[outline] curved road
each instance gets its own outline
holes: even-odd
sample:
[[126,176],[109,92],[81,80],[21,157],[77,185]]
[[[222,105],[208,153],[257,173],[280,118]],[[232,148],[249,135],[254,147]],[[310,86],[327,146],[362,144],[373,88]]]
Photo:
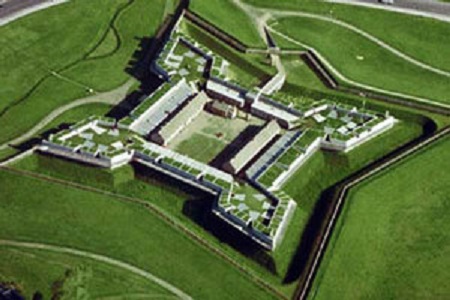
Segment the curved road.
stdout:
[[176,295],[181,299],[192,299],[191,297],[174,286],[167,282],[146,271],[124,262],[105,256],[93,253],[70,248],[51,245],[40,243],[21,242],[12,240],[8,240],[0,239],[0,246],[7,246],[39,250],[43,250],[73,255],[91,259],[117,267],[126,270],[149,280],[157,284]]
[[55,119],[62,114],[72,109],[83,105],[97,103],[102,103],[114,105],[120,103],[126,95],[126,94],[135,81],[131,79],[121,86],[111,91],[106,92],[97,94],[84,98],[76,100],[54,110],[27,132],[20,136],[3,144],[0,145],[0,150],[4,150],[10,145],[16,145],[21,143],[31,138],[35,135],[46,126]]

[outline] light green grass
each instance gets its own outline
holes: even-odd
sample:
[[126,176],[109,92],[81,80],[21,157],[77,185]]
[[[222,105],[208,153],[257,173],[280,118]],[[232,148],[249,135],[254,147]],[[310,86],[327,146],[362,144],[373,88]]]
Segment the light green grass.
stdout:
[[154,295],[158,297],[170,297],[171,293],[148,280],[122,269],[84,258],[47,251],[21,248],[20,247],[0,246],[0,255],[2,258],[0,261],[0,282],[13,282],[19,286],[22,294],[28,299],[32,299],[33,295],[39,293],[46,299],[50,299],[52,295],[52,286],[63,278],[67,271],[72,271],[79,267],[86,268],[92,272],[91,276],[86,280],[86,290],[90,296],[94,298],[112,295],[118,296],[123,295],[141,294],[149,296]]
[[192,0],[189,8],[212,24],[216,26],[226,33],[236,38],[246,45],[253,47],[265,47],[265,43],[260,37],[256,28],[250,17],[229,0]]
[[[108,196],[66,187],[61,185],[21,176],[1,171],[0,178],[2,193],[0,204],[0,225],[2,229],[0,238],[40,242],[71,247],[116,258],[138,266],[173,284],[197,299],[235,299],[236,294],[246,298],[266,299],[271,297],[233,267],[171,227],[141,206],[118,201]],[[163,197],[176,201],[179,196],[166,190]],[[231,285],[234,289],[227,289]]]
[[[8,141],[31,127],[53,110],[73,100],[87,95],[85,85],[97,91],[105,91],[110,90],[124,83],[130,76],[125,70],[132,59],[133,54],[139,47],[139,38],[152,36],[162,20],[164,7],[163,0],[137,0],[129,3],[123,0],[90,2],[75,0],[63,5],[24,18],[0,29],[1,42],[10,46],[0,49],[1,73],[5,79],[0,90],[0,99],[7,99],[0,104],[0,126],[5,129],[0,132],[0,142]],[[101,58],[93,59],[88,58],[90,53],[105,43],[102,47],[108,48],[111,43],[108,33],[113,21],[121,40],[120,48]],[[50,71],[56,71],[69,80],[62,79],[51,75]]]
[[220,140],[200,134],[196,133],[190,137],[182,142],[176,147],[176,151],[180,153],[184,154],[192,158],[201,162],[207,163],[214,159],[226,146],[227,144]]
[[450,158],[450,140],[447,139],[405,161],[353,190],[348,197],[345,209],[321,267],[310,299],[445,299],[450,293],[448,279],[450,275],[449,244],[450,223],[447,214],[450,202],[449,172],[443,166],[447,164]]

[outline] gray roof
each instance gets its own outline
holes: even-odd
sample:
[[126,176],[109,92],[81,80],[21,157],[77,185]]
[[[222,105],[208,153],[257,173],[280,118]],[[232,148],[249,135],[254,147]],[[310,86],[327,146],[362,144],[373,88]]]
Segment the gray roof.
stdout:
[[231,166],[234,168],[235,172],[238,172],[264,147],[280,132],[280,127],[276,121],[269,121],[264,127],[254,138],[241,149],[230,162]]
[[204,92],[202,92],[197,95],[184,107],[166,124],[162,127],[159,133],[161,137],[165,139],[165,140],[169,140],[183,127],[203,109],[204,105],[208,102],[208,98]]
[[156,103],[151,106],[142,114],[139,117],[130,127],[130,129],[142,135],[147,134],[156,128],[160,124],[164,121],[169,114],[174,111],[188,99],[192,94],[192,90],[183,77],[183,79],[175,85],[168,91],[158,99]]

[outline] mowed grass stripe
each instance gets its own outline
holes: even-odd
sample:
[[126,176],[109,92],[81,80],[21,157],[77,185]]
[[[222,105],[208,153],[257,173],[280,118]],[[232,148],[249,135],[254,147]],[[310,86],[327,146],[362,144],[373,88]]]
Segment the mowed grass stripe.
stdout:
[[[0,204],[0,225],[3,229],[0,235],[2,239],[13,239],[17,237],[27,241],[44,241],[51,244],[60,245],[99,253],[131,263],[141,268],[150,270],[159,277],[172,283],[195,298],[214,299],[227,299],[242,295],[248,298],[256,295],[260,300],[272,297],[227,263],[197,245],[183,235],[137,206],[115,201],[111,197],[77,189],[67,188],[60,185],[0,171],[0,183],[7,188],[2,191],[2,200]],[[166,197],[177,197],[168,192]],[[233,285],[233,290],[225,288]]]
[[350,194],[344,211],[319,273],[312,294],[312,299],[446,299],[450,293],[448,282],[450,266],[449,264],[450,222],[446,214],[450,206],[450,175],[445,167],[450,159],[450,138],[446,138],[353,190]]

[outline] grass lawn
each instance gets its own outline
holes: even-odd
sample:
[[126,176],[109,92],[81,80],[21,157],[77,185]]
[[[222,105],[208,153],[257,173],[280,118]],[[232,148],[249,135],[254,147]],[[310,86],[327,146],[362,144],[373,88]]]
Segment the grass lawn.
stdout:
[[[124,0],[85,2],[87,1],[76,0],[32,15],[0,28],[0,42],[8,47],[0,48],[0,61],[2,65],[0,75],[4,80],[0,89],[0,98],[5,100],[0,103],[0,126],[5,129],[0,132],[0,143],[10,140],[31,127],[53,110],[73,100],[88,95],[84,86],[92,87],[96,91],[110,90],[125,82],[130,76],[125,71],[134,52],[138,49],[141,37],[152,37],[163,17],[165,0],[137,0],[129,3]],[[116,28],[116,33],[120,38],[116,49],[108,54],[93,58],[90,54],[100,47],[111,48],[111,27]],[[52,71],[58,72],[63,78],[52,76]],[[97,50],[104,54],[107,50]]]
[[446,166],[450,158],[450,139],[448,138],[435,145],[355,188],[348,197],[345,208],[316,280],[311,299],[446,299],[450,294],[450,286],[448,280],[450,276],[450,252],[449,243],[450,221],[447,215],[450,204],[450,175]]
[[207,163],[214,159],[227,145],[224,141],[203,135],[204,134],[194,133],[190,138],[183,141],[176,147],[175,151],[186,155],[192,158],[201,162]]
[[0,282],[13,282],[17,283],[21,290],[21,292],[27,299],[31,299],[35,293],[40,293],[46,299],[50,299],[52,295],[52,285],[57,282],[63,279],[66,272],[75,270],[81,268],[85,269],[89,275],[86,280],[82,283],[86,284],[86,290],[91,297],[96,298],[108,296],[113,296],[140,294],[150,296],[154,295],[160,297],[170,297],[171,293],[158,285],[128,271],[96,261],[75,256],[47,251],[22,248],[7,246],[0,246],[0,256],[3,258],[0,261]]
[[[40,242],[71,247],[112,257],[138,266],[173,284],[193,297],[199,299],[235,299],[237,295],[246,298],[268,299],[272,297],[250,281],[233,267],[171,227],[139,205],[117,201],[109,196],[67,187],[61,185],[1,171],[0,180],[2,197],[0,203],[0,239],[18,239],[24,241]],[[180,196],[166,190],[163,196],[165,200],[178,201]],[[155,195],[159,195],[158,188],[154,188]]]
[[421,134],[421,126],[411,123],[400,123],[391,130],[345,154],[321,151],[313,155],[289,180],[282,189],[296,201],[298,205],[292,222],[295,226],[291,225],[279,250],[275,252],[275,259],[279,264],[280,270],[282,274],[286,273],[289,267],[290,259],[294,254],[296,247],[291,246],[299,244],[303,232],[297,228],[304,228],[310,217],[322,191],[350,175],[366,165],[410,140]]
[[293,38],[315,48],[338,70],[345,76],[354,81],[390,91],[403,93],[428,99],[443,103],[450,103],[448,91],[449,78],[427,71],[408,62],[383,49],[372,42],[349,30],[325,21],[300,17],[280,19],[275,28]]
[[450,29],[450,24],[430,18],[420,17],[377,9],[368,8],[357,6],[327,3],[315,1],[295,0],[274,1],[268,0],[244,0],[244,2],[257,6],[293,11],[300,11],[309,12],[322,15],[344,21],[357,27],[365,31],[407,54],[419,60],[435,67],[450,71],[450,58],[447,54],[450,50],[450,36],[447,34]]
[[206,1],[202,0],[193,0],[190,4],[190,9],[205,19],[225,32],[236,38],[246,45],[252,47],[259,47],[264,48],[265,44],[259,35],[255,25],[247,14],[241,10],[230,0],[210,0]]

